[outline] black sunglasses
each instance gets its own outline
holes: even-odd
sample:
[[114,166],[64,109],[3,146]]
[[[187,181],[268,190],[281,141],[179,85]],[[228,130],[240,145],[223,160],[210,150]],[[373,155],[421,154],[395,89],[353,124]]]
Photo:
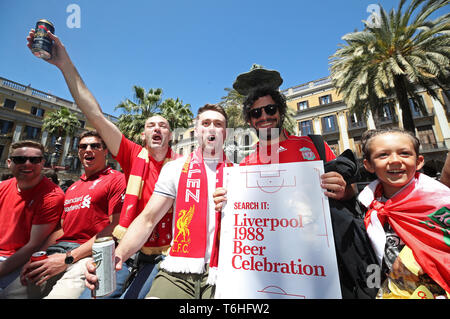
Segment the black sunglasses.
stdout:
[[30,163],[35,164],[39,164],[43,159],[43,157],[41,156],[29,156],[31,157],[25,156],[11,156],[10,159],[16,164],[22,164],[26,163],[27,159]]
[[251,118],[257,119],[261,117],[262,113],[262,109],[264,109],[265,113],[270,116],[271,116],[275,115],[278,109],[278,106],[275,104],[271,104],[257,108],[252,109],[248,112]]
[[81,149],[86,150],[88,146],[90,146],[92,150],[98,150],[102,148],[103,147],[101,143],[82,143],[78,145],[79,149]]

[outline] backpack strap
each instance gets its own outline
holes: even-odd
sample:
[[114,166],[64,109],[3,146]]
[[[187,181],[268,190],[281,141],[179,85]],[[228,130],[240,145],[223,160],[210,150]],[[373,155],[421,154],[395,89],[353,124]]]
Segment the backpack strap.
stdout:
[[312,134],[308,134],[308,137],[311,139],[315,146],[317,151],[318,151],[320,159],[325,163],[327,161],[326,158],[324,142],[322,135]]

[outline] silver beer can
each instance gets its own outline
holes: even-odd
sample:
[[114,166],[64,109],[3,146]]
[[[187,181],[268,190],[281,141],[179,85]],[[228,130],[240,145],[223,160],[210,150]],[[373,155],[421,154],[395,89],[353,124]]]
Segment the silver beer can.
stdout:
[[103,237],[96,239],[92,247],[92,254],[94,262],[96,266],[96,274],[98,278],[98,284],[94,292],[95,296],[98,297],[106,296],[112,293],[116,288],[115,258],[115,243],[112,237]]

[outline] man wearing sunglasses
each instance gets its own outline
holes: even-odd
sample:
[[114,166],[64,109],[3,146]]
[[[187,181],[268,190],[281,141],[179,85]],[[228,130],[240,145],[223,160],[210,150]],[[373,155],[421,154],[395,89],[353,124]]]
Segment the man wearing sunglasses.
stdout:
[[[147,119],[141,137],[144,147],[129,140],[121,133],[117,126],[105,117],[100,106],[85,84],[71,60],[64,46],[58,37],[48,32],[49,37],[54,41],[52,58],[46,61],[58,67],[62,73],[75,102],[99,133],[112,155],[119,163],[125,175],[128,184],[119,224],[113,234],[115,238],[121,239],[132,221],[141,213],[152,194],[157,180],[163,165],[170,160],[179,157],[171,149],[169,145],[172,135],[170,125],[164,117],[157,115]],[[127,298],[144,298],[150,288],[150,284],[158,269],[155,267],[169,249],[171,240],[172,209],[169,209],[141,249],[133,267],[138,273],[123,297]],[[34,35],[34,30],[31,30],[27,39],[30,50]]]
[[78,298],[85,289],[84,280],[85,263],[92,254],[92,244],[96,238],[110,236],[114,228],[118,223],[126,186],[124,175],[108,166],[106,162],[108,151],[99,134],[95,131],[88,131],[81,134],[78,147],[78,156],[84,170],[79,179],[66,190],[64,204],[64,209],[61,219],[61,227],[51,235],[45,247],[41,248],[47,251],[48,258],[43,260],[30,263],[25,266],[21,274],[21,278],[16,280],[4,290],[5,298],[30,298],[69,299]]
[[[262,69],[255,69],[239,76],[233,86],[238,92],[246,96],[243,108],[243,116],[249,125],[256,130],[259,138],[256,150],[242,161],[240,165],[257,165],[273,163],[284,163],[308,161],[321,159],[315,144],[309,136],[293,136],[281,128],[288,108],[284,97],[278,89],[282,82],[279,72]],[[336,171],[337,165],[329,167],[329,171],[321,175],[321,186],[325,191],[325,195],[329,197],[331,217],[335,240],[342,294],[343,298],[374,298],[375,289],[367,287],[366,266],[375,262],[372,256],[371,249],[360,213],[355,206],[354,190],[351,183],[353,177],[348,179],[348,185],[342,174]],[[226,197],[226,189],[220,188],[214,192],[214,200],[216,204],[216,210],[220,210]],[[337,157],[324,141],[324,150],[326,162],[329,162]]]
[[44,164],[43,154],[45,149],[41,144],[33,141],[20,141],[10,145],[9,156],[7,163],[13,177],[0,183],[0,296],[4,289],[19,276],[21,268],[30,258],[32,254],[40,248],[59,222],[64,202],[64,194],[58,186],[43,176],[42,171]]
[[[287,110],[285,99],[281,93],[275,89],[262,87],[250,91],[244,103],[243,111],[243,115],[248,124],[255,129],[259,137],[259,141],[255,152],[251,154],[242,161],[241,165],[256,165],[272,163],[284,163],[317,160],[321,158],[312,140],[307,136],[292,136],[282,127]],[[330,198],[339,200],[347,197],[346,188],[347,185],[341,174],[334,172],[329,172],[321,175],[322,186],[325,190],[325,194]],[[328,145],[324,142],[326,159],[328,162],[336,157]]]

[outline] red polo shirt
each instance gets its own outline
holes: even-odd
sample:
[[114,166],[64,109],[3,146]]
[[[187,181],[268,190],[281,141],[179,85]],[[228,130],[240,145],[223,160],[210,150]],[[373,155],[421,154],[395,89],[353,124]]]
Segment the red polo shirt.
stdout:
[[66,241],[73,242],[82,244],[94,236],[110,223],[109,217],[113,214],[120,214],[126,187],[124,174],[108,167],[103,170],[87,178],[84,174],[73,184],[67,189],[64,204],[64,211],[62,216],[63,222],[62,226],[64,233],[56,242]]

